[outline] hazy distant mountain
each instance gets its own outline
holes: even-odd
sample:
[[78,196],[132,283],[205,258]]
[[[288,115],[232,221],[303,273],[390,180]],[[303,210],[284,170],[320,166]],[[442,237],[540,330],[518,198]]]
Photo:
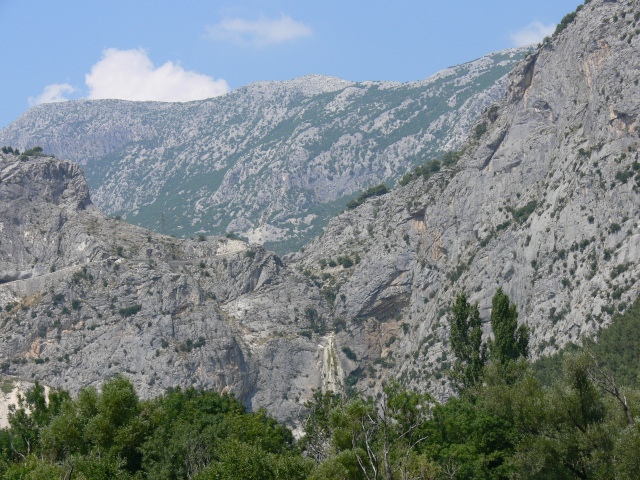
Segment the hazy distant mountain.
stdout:
[[525,54],[525,48],[498,52],[440,72],[425,80],[410,83],[376,82],[356,83],[330,77],[312,75],[289,81],[255,83],[214,99],[182,103],[134,102],[114,100],[82,100],[36,106],[0,132],[0,144],[23,149],[40,145],[47,152],[82,164],[96,205],[109,214],[121,214],[126,221],[158,231],[184,236],[238,232],[253,242],[264,243],[280,252],[291,251],[316,234],[357,193],[374,184],[395,179],[412,167],[460,145],[484,108],[504,95],[507,74]]

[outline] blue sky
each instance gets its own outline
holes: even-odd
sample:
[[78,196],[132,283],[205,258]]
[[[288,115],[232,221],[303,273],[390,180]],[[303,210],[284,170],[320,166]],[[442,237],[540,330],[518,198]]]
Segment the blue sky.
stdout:
[[122,0],[59,1],[53,0],[0,0],[0,89],[0,128],[8,124],[33,105],[45,101],[81,98],[117,98],[179,101],[214,96],[258,80],[284,80],[314,73],[335,76],[353,81],[376,80],[410,81],[424,78],[446,67],[472,60],[490,52],[537,40],[580,3],[576,0],[542,0],[530,1],[506,0],[420,0],[340,0],[309,1],[305,0],[166,1]]

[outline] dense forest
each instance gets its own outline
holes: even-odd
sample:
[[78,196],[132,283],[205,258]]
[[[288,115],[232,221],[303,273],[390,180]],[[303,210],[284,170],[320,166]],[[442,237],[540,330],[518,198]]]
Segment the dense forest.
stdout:
[[377,398],[316,392],[303,419],[305,436],[296,442],[289,428],[269,417],[265,411],[249,412],[232,395],[178,388],[152,400],[139,401],[131,381],[120,375],[105,382],[99,392],[87,387],[74,399],[65,391],[52,391],[46,398],[44,388],[36,383],[10,415],[10,427],[0,431],[0,474],[7,479],[96,479],[119,478],[154,479],[494,479],[518,478],[543,479],[640,479],[640,429],[635,422],[640,406],[637,360],[640,343],[640,301],[616,317],[611,327],[600,332],[598,342],[586,342],[584,347],[571,346],[558,355],[530,364],[527,360],[528,330],[517,324],[517,310],[500,288],[493,298],[491,321],[493,340],[484,344],[477,305],[470,305],[464,292],[459,294],[452,308],[450,344],[456,358],[449,375],[459,394],[440,405],[429,394],[405,390],[399,382],[390,380]]

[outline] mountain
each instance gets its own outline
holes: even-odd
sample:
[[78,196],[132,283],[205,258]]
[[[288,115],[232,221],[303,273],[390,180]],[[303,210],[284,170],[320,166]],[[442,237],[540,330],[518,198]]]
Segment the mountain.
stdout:
[[67,161],[43,157],[0,156],[0,306],[0,361],[3,372],[15,378],[36,379],[74,391],[120,372],[130,376],[145,397],[177,384],[233,391],[251,407],[264,406],[278,418],[293,422],[314,388],[353,388],[375,395],[384,381],[394,375],[404,386],[433,392],[440,399],[452,394],[445,374],[452,357],[448,340],[450,305],[462,289],[479,305],[487,336],[490,300],[500,286],[518,307],[519,321],[531,327],[531,358],[553,353],[567,342],[594,335],[637,298],[640,269],[640,169],[638,125],[640,91],[637,87],[640,7],[633,1],[593,0],[563,20],[555,34],[514,68],[504,99],[484,111],[461,150],[415,170],[390,192],[357,201],[362,204],[333,218],[322,233],[298,251],[281,258],[261,247],[224,237],[199,237],[179,241],[103,215],[92,205],[79,167]]
[[[311,338],[313,330],[320,331],[329,311],[318,289],[303,276],[286,268],[275,254],[236,239],[211,237],[186,240],[165,236],[104,216],[91,202],[82,172],[78,164],[42,156],[23,159],[15,155],[0,154],[0,345],[0,371],[13,377],[41,382],[75,392],[84,386],[101,384],[104,379],[123,372],[132,378],[140,394],[149,398],[176,386],[231,391],[250,407],[266,407],[283,419],[296,419],[301,402],[310,398],[312,388],[330,385],[331,335],[322,341]],[[243,314],[252,311],[250,320]]]
[[412,83],[374,82],[357,83],[315,74],[286,82],[257,82],[221,97],[186,103],[131,102],[116,100],[84,100],[40,105],[27,112],[0,132],[0,143],[24,150],[38,144],[49,153],[82,164],[96,204],[109,215],[118,214],[131,223],[181,237],[208,234],[240,233],[254,243],[264,243],[282,253],[294,250],[320,232],[330,218],[343,209],[353,195],[374,184],[392,181],[410,168],[460,145],[484,108],[504,95],[507,74],[528,49],[501,51],[440,72],[427,79]]
[[[518,308],[520,322],[532,328],[531,357],[550,354],[569,341],[580,343],[582,336],[594,336],[600,327],[608,325],[614,312],[624,310],[638,295],[640,247],[640,177],[638,119],[640,100],[637,73],[640,66],[638,27],[640,8],[636,2],[592,1],[564,20],[557,33],[515,68],[504,100],[486,111],[456,164],[454,155],[437,173],[425,167],[407,184],[331,220],[324,233],[287,259],[291,266],[305,272],[335,299],[335,316],[345,320],[350,329],[335,336],[337,344],[350,345],[361,364],[350,381],[364,386],[378,384],[379,380],[393,374],[409,386],[443,388],[441,371],[449,366],[448,313],[456,294],[465,289],[473,303],[478,301],[487,336],[491,297],[501,286]],[[345,255],[360,262],[350,268],[322,266]]]

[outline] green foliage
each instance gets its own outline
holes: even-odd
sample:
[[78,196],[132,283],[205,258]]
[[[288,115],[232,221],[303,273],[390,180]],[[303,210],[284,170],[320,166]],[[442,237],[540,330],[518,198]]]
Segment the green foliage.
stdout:
[[493,360],[503,365],[510,361],[514,361],[521,357],[527,357],[528,353],[529,332],[527,327],[523,325],[518,326],[517,321],[518,314],[515,305],[510,304],[508,297],[500,287],[494,296],[492,300],[491,323],[494,339],[489,342],[489,346],[490,354]]
[[537,208],[538,202],[535,200],[531,200],[524,206],[520,208],[515,210],[511,207],[507,207],[507,209],[512,215],[514,220],[519,223],[524,223],[535,210]]
[[[585,340],[585,346],[590,349],[603,367],[609,370],[621,384],[636,388],[640,388],[640,379],[637,360],[640,356],[640,297],[623,313],[614,314],[610,325],[606,328],[601,328],[596,336],[599,341]],[[556,354],[538,359],[532,366],[532,370],[544,385],[551,385],[560,374],[562,365],[565,359],[579,350],[577,345],[569,343],[561,351]]]
[[118,312],[121,316],[126,317],[132,316],[136,314],[141,311],[142,307],[140,304],[136,304],[128,307],[120,308]]
[[337,264],[341,265],[345,268],[349,268],[353,266],[354,264],[350,257],[347,255],[343,256],[339,256],[337,259]]
[[483,122],[475,126],[474,131],[474,136],[476,140],[479,140],[487,131],[487,127],[486,123]]
[[482,325],[477,304],[469,305],[466,294],[463,290],[457,296],[453,306],[450,335],[451,348],[456,358],[453,369],[453,377],[459,391],[462,391],[476,385],[480,381],[483,369],[486,362],[486,346],[482,340]]
[[[124,377],[118,376],[104,383],[99,394],[94,388],[83,389],[74,401],[64,392],[53,392],[46,403],[43,389],[38,383],[27,395],[20,408],[10,413],[10,429],[0,430],[0,477],[7,478],[59,479],[64,478],[108,479],[205,478],[236,479],[254,478],[279,479],[305,479],[312,468],[312,461],[301,457],[295,448],[292,434],[287,427],[270,418],[262,411],[247,413],[241,403],[232,396],[194,390],[171,390],[165,395],[143,403],[138,400],[131,382]],[[25,407],[33,413],[27,415]]]
[[359,195],[356,199],[352,200],[347,203],[346,208],[350,210],[356,208],[370,198],[380,196],[386,194],[389,190],[384,184],[380,184],[369,188]]
[[[616,463],[614,446],[618,435],[623,431],[625,422],[621,416],[621,409],[607,397],[605,391],[601,389],[596,378],[597,373],[589,355],[571,356],[565,362],[562,375],[552,388],[530,392],[525,396],[520,394],[520,402],[529,413],[518,420],[521,430],[526,432],[517,447],[513,460],[515,469],[524,474],[522,478],[586,478],[609,479],[615,478]],[[513,390],[510,395],[517,396]]]
[[354,361],[357,360],[357,357],[355,353],[347,346],[345,346],[341,349],[347,358],[348,358]]
[[[39,146],[35,146],[35,147],[25,150],[22,154],[23,157],[34,156],[39,156],[37,157],[46,156],[43,152],[43,148]],[[13,152],[17,155],[18,155],[18,149]],[[9,152],[4,152],[7,153]]]
[[562,18],[562,19],[558,25],[557,25],[553,35],[557,35],[563,31],[575,18],[577,14],[577,12],[572,12],[567,14]]
[[441,159],[437,160],[432,160],[425,164],[416,166],[413,171],[404,175],[399,182],[399,186],[404,186],[421,176],[426,180],[434,174],[440,171],[441,167],[449,167],[456,164],[462,155],[463,151],[450,151],[445,153]]
[[304,448],[312,458],[324,460],[310,478],[405,478],[407,473],[415,474],[416,464],[412,451],[424,442],[423,430],[429,418],[433,400],[429,395],[403,390],[397,382],[392,380],[384,387],[378,402],[356,395],[346,401],[332,394],[316,394],[313,401],[307,405],[311,413],[305,424],[306,438]]

